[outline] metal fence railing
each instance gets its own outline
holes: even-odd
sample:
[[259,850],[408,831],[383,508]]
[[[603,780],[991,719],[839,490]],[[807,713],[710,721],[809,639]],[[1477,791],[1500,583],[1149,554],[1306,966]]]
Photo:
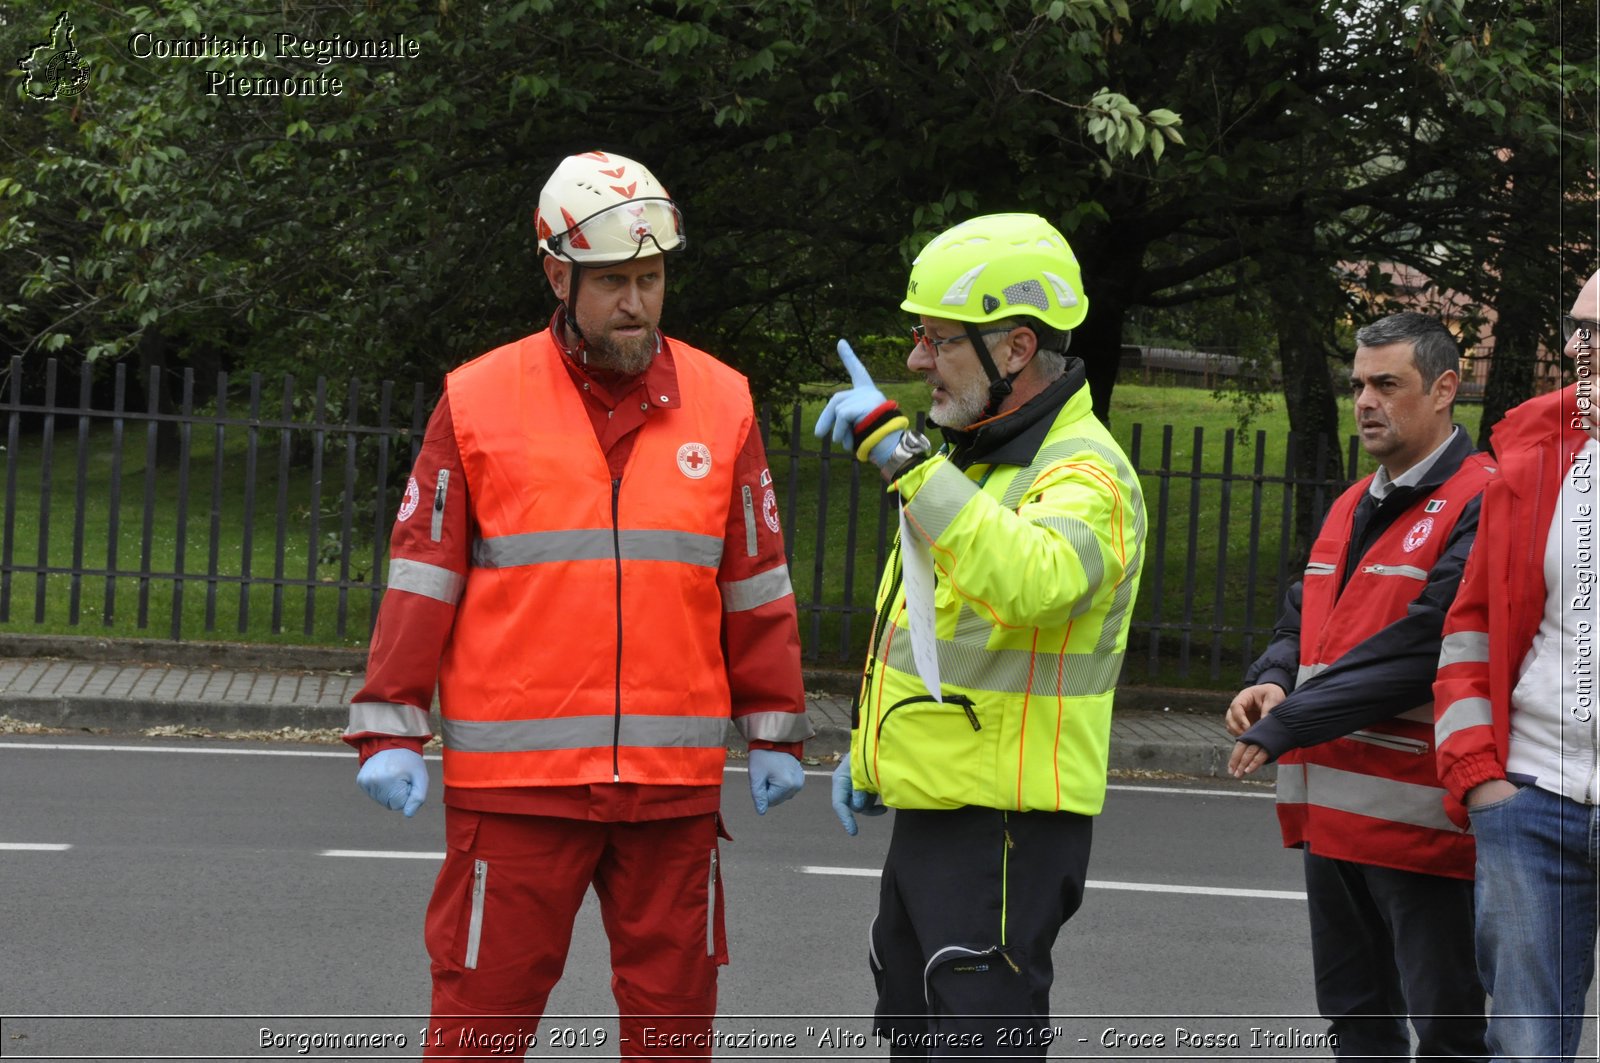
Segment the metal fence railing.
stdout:
[[[30,368],[14,357],[0,399],[5,426],[4,512],[0,527],[0,624],[41,630],[187,639],[214,638],[360,646],[368,637],[384,586],[388,533],[434,397],[420,385],[275,381],[219,373],[202,388],[193,370],[99,373],[86,368],[70,383],[53,360]],[[1293,436],[1271,444],[1265,431],[1245,437],[1133,425],[1124,445],[1143,482],[1149,519],[1147,556],[1124,676],[1127,682],[1230,681],[1265,645],[1285,589],[1297,570],[1296,521],[1307,508],[1319,518],[1343,485],[1340,462],[1324,450],[1303,477]],[[783,411],[763,410],[761,426],[781,506],[805,654],[813,664],[853,666],[864,652],[876,585],[897,521],[892,497],[845,452],[812,438],[798,404]],[[1359,452],[1353,437],[1343,469],[1355,469]]]

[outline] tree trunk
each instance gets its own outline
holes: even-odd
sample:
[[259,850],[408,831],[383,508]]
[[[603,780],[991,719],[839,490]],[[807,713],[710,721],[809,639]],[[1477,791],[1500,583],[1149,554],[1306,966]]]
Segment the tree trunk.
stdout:
[[[1297,277],[1280,272],[1269,290],[1291,435],[1298,441],[1292,473],[1296,483],[1293,528],[1297,559],[1305,558],[1324,515],[1316,504],[1318,482],[1325,480],[1340,481],[1344,476],[1339,435],[1339,413],[1327,357],[1331,346],[1328,334],[1336,303],[1329,297],[1333,277],[1309,276]],[[1321,493],[1324,505],[1332,500],[1326,489]]]

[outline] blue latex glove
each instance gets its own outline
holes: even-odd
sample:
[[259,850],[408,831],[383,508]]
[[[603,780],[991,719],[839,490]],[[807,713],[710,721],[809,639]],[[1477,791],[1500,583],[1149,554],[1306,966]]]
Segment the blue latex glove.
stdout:
[[752,749],[749,753],[748,770],[753,801],[757,815],[764,815],[768,808],[788,800],[800,792],[804,782],[804,773],[801,763],[792,754],[766,749]]
[[407,817],[412,817],[425,801],[428,789],[429,775],[423,756],[409,749],[391,748],[382,750],[371,756],[361,767],[357,779],[358,784],[373,800],[391,810],[400,811]]
[[[841,339],[837,346],[840,359],[850,377],[851,387],[832,396],[819,417],[814,430],[816,437],[822,438],[831,434],[835,443],[853,452],[855,446],[852,435],[855,425],[864,417],[886,401],[885,397],[873,382],[869,373],[846,340]],[[896,430],[874,446],[870,454],[871,460],[879,466],[890,457],[902,433]]]
[[879,816],[888,810],[880,803],[877,794],[854,789],[852,784],[849,751],[841,757],[840,763],[832,774],[832,806],[847,835],[855,836],[859,831],[854,815]]

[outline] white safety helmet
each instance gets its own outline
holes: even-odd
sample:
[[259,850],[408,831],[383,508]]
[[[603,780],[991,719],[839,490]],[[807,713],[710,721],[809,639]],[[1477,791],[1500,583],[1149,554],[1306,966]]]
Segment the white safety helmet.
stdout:
[[565,157],[542,188],[535,220],[539,250],[582,266],[613,265],[642,255],[674,250],[687,244],[682,215],[664,188],[643,165],[621,156],[595,151]]

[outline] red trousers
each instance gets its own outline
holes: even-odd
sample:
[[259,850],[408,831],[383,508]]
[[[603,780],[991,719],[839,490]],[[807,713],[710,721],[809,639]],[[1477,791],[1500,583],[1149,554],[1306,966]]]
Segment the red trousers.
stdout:
[[425,935],[433,979],[432,1017],[424,1057],[522,1056],[535,1039],[545,1004],[564,967],[576,914],[589,886],[595,887],[611,951],[612,988],[620,1016],[618,1054],[623,1061],[706,1056],[716,1001],[717,966],[727,963],[718,845],[720,818],[715,814],[639,822],[600,822],[541,816],[477,812],[446,806],[447,853],[428,908]]

